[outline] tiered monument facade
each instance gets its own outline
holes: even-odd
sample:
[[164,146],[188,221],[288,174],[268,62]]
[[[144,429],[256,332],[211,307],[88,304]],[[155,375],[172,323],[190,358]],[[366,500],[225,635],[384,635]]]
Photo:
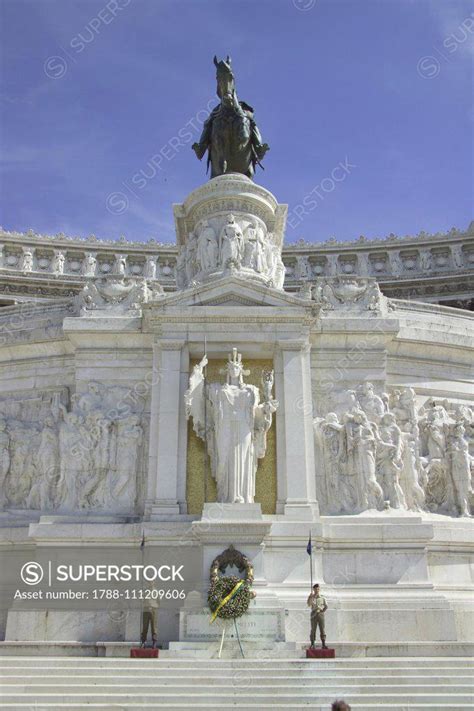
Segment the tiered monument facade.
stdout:
[[[256,598],[250,609],[268,645],[307,639],[305,601],[310,576],[306,544],[310,531],[315,550],[315,576],[326,586],[328,634],[337,641],[451,643],[469,638],[471,466],[473,453],[472,314],[465,310],[385,297],[374,276],[334,275],[305,280],[298,291],[287,291],[282,281],[281,247],[285,226],[285,206],[242,174],[214,178],[175,209],[182,273],[178,289],[170,290],[157,277],[132,274],[118,257],[108,274],[87,276],[79,294],[35,301],[27,299],[2,309],[1,377],[2,509],[2,545],[44,548],[65,540],[70,545],[120,543],[137,548],[143,533],[149,550],[164,544],[194,546],[201,557],[204,582],[210,562],[231,542],[254,561]],[[137,634],[131,619],[119,622],[104,611],[20,611],[12,607],[3,619],[5,640],[80,641],[87,645],[131,639]],[[212,648],[217,632],[209,632],[202,587],[187,598],[179,618],[160,612],[161,637],[178,653],[191,653],[204,644]],[[225,397],[226,361],[235,365],[235,391],[239,396],[239,372],[250,364],[243,406],[257,417],[247,434],[234,426],[218,441],[218,398]],[[216,453],[240,449],[253,481],[236,496],[219,481]],[[198,419],[204,413],[198,374],[205,348],[208,362],[207,420]],[[225,469],[228,485],[240,465]],[[244,627],[244,640],[252,645],[252,630]],[[198,456],[188,457],[192,440]],[[21,272],[27,285],[33,272]],[[274,490],[273,504],[264,498]]]
[[[256,596],[243,623],[242,636],[249,648],[289,652],[290,644],[308,639],[306,603],[310,576],[306,545],[311,533],[315,563],[314,576],[325,588],[328,640],[355,644],[431,645],[431,649],[451,652],[472,638],[472,477],[474,442],[472,291],[473,232],[411,238],[283,247],[287,207],[241,172],[228,172],[215,153],[214,177],[174,207],[178,247],[4,233],[0,274],[4,305],[0,314],[0,462],[1,489],[0,544],[7,551],[44,551],[59,545],[145,547],[158,556],[163,546],[191,548],[202,562],[202,574],[177,615],[160,609],[159,636],[174,654],[215,653],[219,631],[211,627],[204,599],[210,563],[231,543],[252,561]],[[5,648],[13,642],[80,643],[88,650],[138,638],[137,610],[118,617],[107,610],[24,610],[12,603],[1,619]],[[235,110],[255,149],[248,154],[257,164],[265,153],[249,105],[227,97],[229,63],[217,63],[222,111]],[[461,309],[429,302],[456,303]]]

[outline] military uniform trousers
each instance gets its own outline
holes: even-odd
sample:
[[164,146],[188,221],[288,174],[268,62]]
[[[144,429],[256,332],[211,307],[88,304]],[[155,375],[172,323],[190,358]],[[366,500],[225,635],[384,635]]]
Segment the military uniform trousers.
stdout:
[[320,637],[323,642],[325,638],[325,624],[324,613],[320,612],[311,612],[311,629],[310,640],[311,644],[314,644],[316,635],[317,628],[319,627]]
[[141,639],[142,643],[146,642],[149,627],[151,627],[152,640],[155,641],[157,640],[156,610],[144,610],[142,617],[142,630]]

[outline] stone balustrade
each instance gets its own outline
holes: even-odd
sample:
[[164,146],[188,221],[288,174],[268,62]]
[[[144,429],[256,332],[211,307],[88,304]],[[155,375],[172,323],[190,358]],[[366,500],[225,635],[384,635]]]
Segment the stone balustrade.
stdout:
[[[464,231],[454,229],[444,234],[430,234],[422,232],[415,236],[398,237],[392,234],[382,239],[368,239],[361,237],[355,241],[341,242],[331,239],[323,243],[313,243],[302,240],[284,247],[282,256],[286,268],[285,289],[297,292],[306,280],[339,274],[375,277],[387,296],[450,304],[469,308],[472,303],[472,294],[474,266],[474,222]],[[144,242],[127,241],[124,237],[114,241],[101,240],[93,236],[83,239],[69,237],[63,234],[47,236],[30,231],[23,233],[0,230],[0,287],[3,293],[13,297],[31,294],[47,298],[71,295],[80,290],[85,277],[116,273],[159,280],[166,292],[176,289],[176,262],[178,251],[176,245],[160,243],[155,240]]]

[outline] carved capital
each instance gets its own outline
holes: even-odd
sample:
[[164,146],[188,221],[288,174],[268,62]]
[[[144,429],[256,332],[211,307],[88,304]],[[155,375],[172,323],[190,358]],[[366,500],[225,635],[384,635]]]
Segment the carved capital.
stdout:
[[311,346],[307,340],[297,339],[285,339],[277,341],[277,347],[282,351],[301,351],[305,353],[310,351]]
[[157,340],[153,347],[163,351],[177,351],[182,349],[186,345],[186,341],[183,339],[164,339],[160,340]]

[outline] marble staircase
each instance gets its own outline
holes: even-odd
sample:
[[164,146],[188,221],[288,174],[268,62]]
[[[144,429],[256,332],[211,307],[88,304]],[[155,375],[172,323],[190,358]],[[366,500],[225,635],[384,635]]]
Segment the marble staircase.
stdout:
[[186,709],[209,709],[227,707],[246,707],[258,709],[280,709],[311,707],[313,711],[328,711],[334,698],[343,698],[355,709],[390,709],[400,711],[423,709],[450,711],[474,708],[474,663],[467,657],[431,658],[349,658],[332,660],[276,659],[221,660],[173,659],[146,660],[118,658],[62,657],[11,657],[0,658],[0,710],[27,709],[37,711],[48,709],[104,709],[112,711],[147,708]]

